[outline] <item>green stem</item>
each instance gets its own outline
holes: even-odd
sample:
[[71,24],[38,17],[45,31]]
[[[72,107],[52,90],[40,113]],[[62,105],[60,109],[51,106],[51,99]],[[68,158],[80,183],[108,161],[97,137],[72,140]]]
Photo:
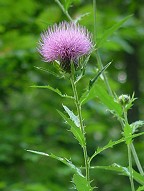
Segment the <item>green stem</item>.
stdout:
[[[77,90],[76,85],[74,79],[74,74],[72,74],[71,78],[70,78],[73,91],[74,95],[75,103],[77,110],[80,123],[80,128],[85,138],[85,131],[83,123],[81,109],[81,105],[79,101]],[[84,158],[85,162],[86,174],[86,178],[88,181],[90,176],[89,173],[89,169],[90,165],[88,161],[88,157],[86,144],[85,145],[83,148]],[[59,6],[70,21],[74,21],[73,20],[69,14],[68,11],[65,10],[63,6],[60,2],[59,0],[55,0],[56,2]],[[86,143],[86,141],[84,142]]]
[[[77,90],[76,85],[74,81],[74,75],[72,74],[71,78],[70,78],[73,91],[74,95],[75,103],[77,110],[79,120],[80,124],[80,128],[85,138],[85,131],[83,123],[82,115],[81,110],[81,105],[79,101]],[[89,168],[88,157],[86,143],[86,139],[85,141],[85,146],[83,148],[84,158],[85,162],[86,174],[86,179],[89,180]]]
[[131,144],[131,148],[134,159],[136,163],[138,169],[141,175],[144,176],[144,172],[141,165],[138,157],[134,146],[135,145]]
[[[94,40],[96,44],[97,35],[96,18],[97,18],[96,15],[96,0],[93,0],[93,4],[94,18]],[[113,96],[113,94],[109,84],[107,78],[105,74],[105,72],[103,72],[102,75],[104,79],[105,84],[110,95]],[[103,68],[103,66],[100,55],[99,54],[98,50],[96,50],[96,53],[95,53],[99,69],[102,70]]]
[[93,0],[93,5],[94,19],[94,40],[96,44],[97,31],[96,24],[96,0]]
[[[141,175],[144,175],[144,172],[138,157],[134,146],[132,142],[131,144],[131,150],[134,157],[134,159],[136,163],[138,169]],[[115,98],[110,86],[107,78],[105,72],[102,73],[106,87],[109,94],[110,95],[114,98]],[[94,23],[95,27],[94,28],[94,33],[95,33],[94,35],[96,40],[96,34],[97,36],[96,31],[96,0],[93,0],[94,14]],[[100,56],[98,50],[96,52],[96,58],[100,69],[104,68],[103,67],[103,64]],[[119,121],[122,127],[123,128],[124,128],[123,121],[120,117],[119,120]]]
[[[133,143],[127,143],[128,155],[129,169],[130,176],[129,177],[131,186],[131,190],[134,191],[135,191],[133,179],[133,172],[132,163],[131,148],[131,144]],[[125,106],[123,106],[123,112],[125,123],[126,124],[128,124],[127,111],[125,108]]]
[[130,177],[131,189],[132,191],[136,191],[135,190],[133,179],[133,174],[132,163],[131,150],[131,144],[129,144],[127,145],[128,149],[128,155],[129,167]]
[[[135,162],[139,171],[142,176],[144,176],[144,172],[140,162],[137,154],[133,143],[131,143],[130,146],[130,148],[132,152]],[[127,113],[123,107],[123,110],[124,116],[126,123],[128,123]],[[122,128],[124,128],[124,124],[122,120],[123,119],[119,119],[119,120],[121,124]]]
[[55,1],[59,6],[63,12],[67,17],[70,21],[74,21],[73,20],[69,14],[67,10],[66,11],[64,7],[59,0],[55,0]]

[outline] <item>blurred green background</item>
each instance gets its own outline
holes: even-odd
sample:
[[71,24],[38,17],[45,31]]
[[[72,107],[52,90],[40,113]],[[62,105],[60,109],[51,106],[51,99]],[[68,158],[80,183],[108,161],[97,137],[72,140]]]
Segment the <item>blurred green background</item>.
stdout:
[[[52,159],[26,152],[26,148],[55,154],[69,158],[78,166],[83,164],[82,152],[78,143],[67,130],[68,128],[59,115],[56,109],[62,110],[61,102],[75,111],[73,104],[68,100],[64,100],[54,93],[44,89],[36,89],[29,87],[32,85],[50,85],[61,90],[63,92],[72,93],[70,83],[63,79],[60,80],[49,74],[34,68],[34,66],[49,68],[51,64],[42,62],[41,58],[37,51],[37,46],[41,31],[45,30],[50,25],[67,19],[54,0],[1,0],[0,3],[0,100],[0,190],[5,191],[66,191],[72,188],[71,178],[72,174],[71,170],[57,161]],[[104,31],[128,15],[133,14],[133,16],[116,32],[109,38],[99,50],[104,65],[113,60],[112,65],[108,68],[107,73],[110,83],[113,89],[118,95],[135,93],[137,99],[133,108],[129,113],[129,121],[133,122],[139,119],[144,120],[144,106],[143,102],[144,92],[144,15],[144,0],[97,0],[97,32],[99,38],[104,32]],[[87,128],[87,136],[89,155],[93,153],[97,146],[104,146],[110,139],[117,140],[121,135],[121,128],[119,124],[111,114],[107,112],[105,107],[99,103],[96,98],[85,105],[83,109],[83,114]],[[119,176],[112,172],[107,172],[103,170],[93,170],[91,173],[94,180],[92,184],[98,186],[100,191],[130,191],[129,181],[127,177]],[[123,166],[128,166],[126,144],[121,144],[100,154],[93,162],[93,165],[109,165],[115,162]],[[73,0],[73,3],[69,10],[72,17],[77,18],[82,14],[89,13],[79,22],[93,32],[93,12],[92,1],[88,0]],[[79,88],[79,93],[82,93],[88,84],[90,78],[95,75],[97,64],[95,57],[92,55],[88,64],[86,75]],[[134,141],[140,160],[144,167],[144,141],[142,136]],[[65,4],[65,0],[61,1]]]

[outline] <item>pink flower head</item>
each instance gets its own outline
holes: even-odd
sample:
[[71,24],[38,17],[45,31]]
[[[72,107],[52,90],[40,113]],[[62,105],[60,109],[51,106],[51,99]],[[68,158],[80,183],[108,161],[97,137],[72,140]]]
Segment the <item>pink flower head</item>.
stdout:
[[87,29],[77,24],[65,22],[61,22],[63,23],[53,25],[45,32],[41,35],[41,37],[39,49],[40,54],[44,57],[44,61],[49,62],[56,60],[60,61],[62,69],[67,72],[70,72],[71,68],[70,64],[72,60],[76,69],[78,66],[78,59],[82,56],[88,54],[92,48],[91,36]]

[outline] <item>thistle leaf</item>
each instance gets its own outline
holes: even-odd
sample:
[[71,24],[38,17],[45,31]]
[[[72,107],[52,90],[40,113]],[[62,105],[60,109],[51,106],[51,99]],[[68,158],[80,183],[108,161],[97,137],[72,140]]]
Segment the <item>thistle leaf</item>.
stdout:
[[124,23],[131,17],[133,16],[131,15],[130,15],[126,17],[119,22],[118,22],[110,28],[104,32],[104,33],[99,40],[98,38],[97,41],[97,48],[101,47],[102,46],[105,41],[106,43],[106,41],[108,38],[110,36],[124,24],[122,23]]
[[90,79],[89,86],[89,91],[94,84],[100,75],[110,66],[112,62],[109,62],[107,65],[102,68],[103,69],[99,71],[95,77],[91,80]]
[[133,133],[137,131],[137,129],[143,126],[144,126],[144,121],[140,120],[135,122],[134,122],[131,124],[130,125],[132,129]]
[[54,72],[49,69],[41,67],[34,66],[35,68],[44,72],[46,72],[53,75],[54,76],[58,78],[61,78],[61,76]]
[[50,86],[51,85],[41,86],[34,85],[29,87],[35,88],[48,89],[56,93],[60,96],[64,98],[68,98],[73,99],[73,97],[71,96],[66,95],[68,94],[62,94],[59,89],[56,88],[56,89]]
[[87,90],[82,96],[80,100],[81,102],[81,104],[83,104],[92,99],[96,97],[110,110],[114,112],[117,116],[121,117],[122,113],[122,109],[120,105],[115,101],[113,97],[109,95],[105,89],[104,88],[102,83],[98,82],[97,83],[93,85],[89,91]]
[[144,191],[144,186],[140,186],[142,187],[140,187],[135,191]]
[[57,160],[61,162],[69,167],[74,170],[74,172],[78,174],[80,176],[82,176],[81,170],[74,165],[71,161],[66,158],[63,158],[55,155],[51,153],[52,154],[48,154],[46,153],[33,150],[26,150],[29,152],[41,155],[49,157]]
[[[79,81],[81,80],[85,73],[86,66],[89,60],[90,56],[90,54],[83,60],[84,59],[80,59],[80,65],[82,65],[81,71],[80,75],[76,78],[75,84]],[[82,63],[81,64],[81,62],[82,62]]]
[[77,127],[80,127],[80,124],[78,116],[75,115],[67,106],[63,105],[64,110],[66,111],[70,118],[75,124]]
[[124,136],[126,143],[126,144],[130,144],[132,141],[132,129],[130,125],[128,124],[126,124],[124,128]]
[[91,13],[88,12],[83,14],[82,14],[77,17],[74,21],[76,23],[78,23],[81,19],[82,21],[83,17],[87,16]]
[[[114,171],[118,173],[122,173],[120,174],[126,176],[130,177],[130,173],[128,168],[120,166],[120,165],[115,163],[110,166],[92,166],[91,169],[102,169],[112,171]],[[137,172],[133,169],[132,168],[133,174],[133,179],[142,185],[144,185],[144,176],[143,176]]]
[[96,156],[105,150],[111,148],[116,145],[126,141],[132,140],[132,139],[142,135],[144,135],[144,132],[136,134],[133,134],[135,135],[129,134],[127,136],[116,141],[114,141],[110,140],[107,145],[106,145],[103,147],[98,147],[96,151],[94,153],[89,160],[90,161]]
[[105,150],[111,148],[115,145],[119,144],[125,141],[125,139],[123,138],[121,139],[120,139],[116,141],[114,141],[110,140],[107,145],[106,145],[103,147],[98,147],[96,151],[94,153],[89,160],[90,161],[96,156]]
[[82,133],[80,128],[76,126],[74,122],[63,113],[59,111],[58,112],[62,117],[65,121],[67,123],[71,126],[70,132],[71,131],[72,132],[74,136],[78,141],[83,148],[85,145],[85,139],[83,133]]
[[77,191],[93,191],[93,189],[90,185],[90,181],[87,181],[85,177],[81,176],[78,174],[74,174],[73,179],[73,181],[76,187]]

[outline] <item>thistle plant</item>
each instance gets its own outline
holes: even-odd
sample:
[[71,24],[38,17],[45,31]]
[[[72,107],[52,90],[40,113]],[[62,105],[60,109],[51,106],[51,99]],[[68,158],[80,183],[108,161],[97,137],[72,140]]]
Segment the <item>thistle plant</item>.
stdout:
[[[96,38],[96,0],[93,1],[94,13],[94,36],[84,27],[75,22],[71,17],[68,12],[60,2],[61,1],[55,0],[70,21],[68,22],[64,21],[58,24],[54,24],[41,34],[41,38],[39,42],[38,51],[45,62],[56,62],[56,65],[54,64],[59,75],[69,81],[71,84],[73,95],[62,94],[61,91],[50,86],[32,86],[38,88],[46,88],[51,90],[58,94],[65,99],[70,99],[75,105],[77,113],[75,113],[67,106],[63,105],[64,111],[58,111],[58,112],[66,123],[70,126],[70,130],[75,138],[81,146],[83,152],[84,164],[81,164],[81,167],[77,167],[72,161],[55,155],[37,151],[29,150],[28,151],[38,154],[47,156],[58,160],[74,170],[72,181],[74,185],[74,190],[83,191],[102,190],[96,186],[98,185],[93,185],[90,174],[91,170],[99,168],[107,170],[111,170],[119,172],[129,177],[131,190],[134,191],[136,190],[134,182],[135,181],[140,184],[136,191],[144,190],[144,173],[133,143],[133,139],[144,134],[143,132],[137,134],[137,129],[144,124],[143,121],[138,121],[134,123],[130,124],[128,120],[127,113],[132,106],[135,100],[134,96],[125,95],[117,96],[112,90],[104,71],[110,66],[111,62],[104,66],[103,65],[98,51],[100,46],[106,39],[110,35],[122,25],[129,17],[129,15],[106,32],[98,42]],[[114,141],[110,140],[107,145],[101,148],[97,148],[91,156],[88,156],[85,122],[82,115],[82,106],[87,102],[95,97],[97,97],[108,109],[112,114],[120,123],[122,127],[122,135],[121,139]],[[117,164],[116,163],[110,166],[91,166],[92,160],[100,153],[110,148],[121,143],[126,143],[128,154],[128,167],[123,167]],[[86,91],[80,95],[77,90],[77,86],[85,75],[86,66],[92,53],[94,54],[98,65],[98,71],[90,81]],[[132,162],[133,158],[137,166],[138,172],[133,169]]]

